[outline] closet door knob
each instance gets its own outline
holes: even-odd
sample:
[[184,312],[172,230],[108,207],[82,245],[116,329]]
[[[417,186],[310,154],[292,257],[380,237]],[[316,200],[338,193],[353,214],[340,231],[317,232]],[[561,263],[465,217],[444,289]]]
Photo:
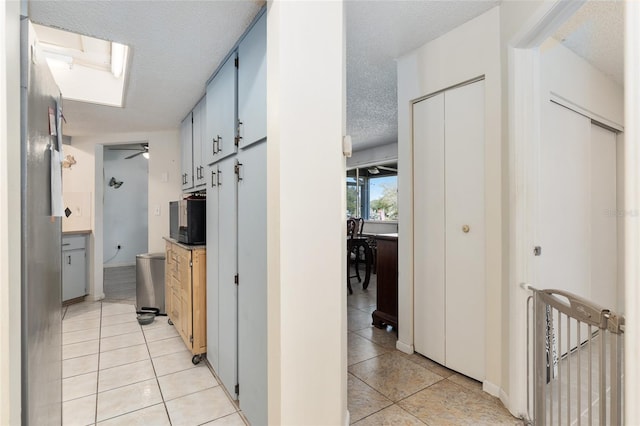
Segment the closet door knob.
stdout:
[[465,233],[469,233],[470,229],[469,225],[463,225],[462,227],[462,231]]

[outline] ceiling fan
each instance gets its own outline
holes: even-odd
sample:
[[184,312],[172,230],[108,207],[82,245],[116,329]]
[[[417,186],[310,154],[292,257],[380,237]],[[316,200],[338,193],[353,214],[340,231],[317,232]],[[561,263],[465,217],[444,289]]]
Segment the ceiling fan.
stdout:
[[143,155],[147,160],[149,157],[149,148],[148,143],[141,143],[139,148],[116,148],[118,147],[108,148],[111,150],[124,150],[137,151],[137,152],[133,154],[126,157],[124,158],[126,159],[130,159],[140,155]]

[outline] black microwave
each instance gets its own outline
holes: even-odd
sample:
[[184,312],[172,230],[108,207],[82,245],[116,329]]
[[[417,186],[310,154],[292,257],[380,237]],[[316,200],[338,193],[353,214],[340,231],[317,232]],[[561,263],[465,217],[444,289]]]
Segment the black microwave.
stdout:
[[186,244],[206,244],[206,199],[202,198],[188,198],[178,201],[170,202],[170,237],[178,242]]

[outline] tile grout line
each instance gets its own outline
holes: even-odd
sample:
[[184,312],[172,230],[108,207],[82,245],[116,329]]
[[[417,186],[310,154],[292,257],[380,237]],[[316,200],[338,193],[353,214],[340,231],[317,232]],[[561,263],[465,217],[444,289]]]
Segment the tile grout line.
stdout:
[[153,363],[153,358],[150,352],[149,346],[149,342],[147,340],[144,330],[141,326],[143,336],[149,357],[157,384],[165,411],[170,425],[172,425],[172,421],[171,419],[163,392],[159,382],[159,379],[154,362]]
[[98,400],[99,390],[100,366],[100,361],[101,351],[100,353],[101,345],[102,319],[102,308],[103,310],[102,302],[100,302],[100,319],[99,324],[100,322],[98,337],[98,360],[96,379],[96,386],[95,407],[94,420],[94,424],[97,424]]

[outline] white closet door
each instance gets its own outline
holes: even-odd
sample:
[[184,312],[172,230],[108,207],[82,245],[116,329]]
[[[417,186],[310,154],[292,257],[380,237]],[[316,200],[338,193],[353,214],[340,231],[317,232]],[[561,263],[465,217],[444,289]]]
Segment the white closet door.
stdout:
[[617,217],[616,210],[617,206],[616,133],[595,124],[591,124],[591,254],[590,258],[591,271],[591,300],[607,308],[617,310],[617,251]]
[[445,186],[444,163],[444,93],[440,94],[416,103],[413,108],[414,136],[414,223],[414,311],[415,333],[414,343],[416,351],[441,364],[445,364],[445,249]]
[[218,374],[228,392],[233,396],[235,395],[235,386],[238,382],[237,350],[238,340],[237,324],[238,320],[237,312],[238,296],[235,278],[237,271],[237,232],[236,227],[237,213],[237,189],[234,171],[235,158],[228,158],[218,163],[218,194],[219,206],[218,215],[219,261],[218,265],[219,285],[219,369]]
[[484,80],[445,92],[445,200],[446,222],[445,229],[446,239],[445,258],[446,280],[445,349],[447,366],[466,375],[481,381],[485,378],[485,217],[484,150],[485,124]]
[[542,246],[542,255],[538,258],[538,287],[565,290],[589,299],[590,263],[590,191],[591,181],[590,176],[591,162],[590,149],[591,123],[589,119],[562,106],[549,102],[544,109],[542,136],[540,146],[540,200],[538,245]]
[[207,222],[206,226],[207,266],[207,281],[206,292],[207,322],[206,326],[207,334],[207,359],[215,371],[219,372],[219,299],[219,285],[218,246],[219,242],[218,227],[218,213],[219,205],[218,198],[217,175],[218,165],[208,166],[206,176],[206,218]]
[[485,275],[484,134],[484,81],[452,89],[415,104],[413,112],[414,147],[414,295],[415,347],[418,352],[461,373],[479,380],[484,380],[485,352]]
[[238,266],[240,282],[238,289],[239,306],[238,310],[239,358],[240,407],[249,420],[251,424],[267,424],[267,252],[267,230],[266,215],[267,209],[266,186],[266,140],[240,152],[237,157],[240,164],[240,179],[238,185]]

